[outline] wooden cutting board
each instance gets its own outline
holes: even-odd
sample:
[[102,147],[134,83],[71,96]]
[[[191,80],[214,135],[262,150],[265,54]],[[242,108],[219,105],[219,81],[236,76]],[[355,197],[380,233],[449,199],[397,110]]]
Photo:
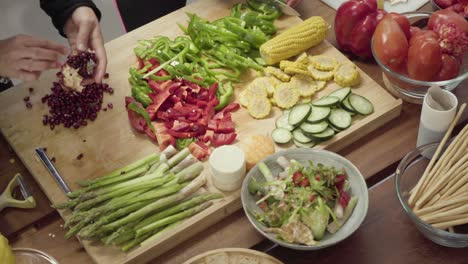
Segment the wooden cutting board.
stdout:
[[[238,1],[204,0],[195,3],[146,25],[106,44],[109,63],[108,70],[110,77],[108,81],[115,91],[114,95],[105,97],[104,104],[110,102],[114,104],[114,109],[99,114],[98,118],[87,126],[77,130],[58,127],[52,130],[42,125],[41,118],[48,110],[40,101],[41,97],[48,93],[55,76],[54,72],[45,73],[39,81],[32,83],[25,83],[0,94],[0,110],[4,113],[0,117],[0,125],[1,131],[28,169],[39,183],[52,203],[65,202],[66,197],[35,155],[34,148],[45,146],[50,157],[55,157],[57,168],[73,191],[77,188],[76,181],[100,176],[158,150],[157,145],[153,144],[143,135],[137,134],[130,126],[124,106],[124,97],[130,93],[130,86],[127,81],[128,75],[128,68],[136,63],[133,51],[137,40],[150,38],[156,35],[165,35],[172,38],[183,33],[177,28],[177,23],[186,24],[187,19],[186,12],[196,13],[200,16],[211,20],[227,15],[232,4]],[[238,192],[225,193],[225,197],[206,210],[180,225],[177,229],[172,230],[159,240],[144,248],[138,248],[126,254],[120,252],[117,248],[104,246],[100,244],[83,241],[83,245],[96,263],[110,263],[145,262],[163,253],[241,208],[240,196]],[[402,102],[394,98],[361,70],[362,84],[353,92],[366,96],[375,105],[375,112],[371,115],[356,120],[353,125],[330,140],[316,147],[337,151],[369,133],[400,114]],[[274,121],[280,114],[281,110],[275,109],[267,119],[257,120],[252,119],[244,108],[233,114],[239,141],[252,134],[267,134],[274,126]],[[310,50],[311,54],[324,53],[335,57],[340,60],[348,59],[326,41]],[[284,17],[276,24],[281,31],[300,21],[297,17]],[[209,177],[205,190],[219,192],[212,184],[210,176],[205,171],[204,176]],[[318,96],[324,95],[337,88],[336,84],[329,84]],[[26,96],[31,96],[32,109],[27,109],[22,99]],[[59,211],[66,220],[68,211]],[[247,83],[241,83],[237,89],[236,94]],[[85,156],[80,160],[75,159],[81,152]],[[34,87],[34,93],[30,95],[27,88]]]

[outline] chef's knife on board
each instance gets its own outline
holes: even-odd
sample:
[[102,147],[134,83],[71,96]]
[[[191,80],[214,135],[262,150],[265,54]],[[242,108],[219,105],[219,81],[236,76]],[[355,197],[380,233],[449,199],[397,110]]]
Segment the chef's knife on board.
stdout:
[[37,155],[43,163],[46,168],[53,177],[64,193],[66,194],[71,192],[68,186],[58,171],[53,163],[49,158],[47,154],[43,148],[38,148],[35,150]]

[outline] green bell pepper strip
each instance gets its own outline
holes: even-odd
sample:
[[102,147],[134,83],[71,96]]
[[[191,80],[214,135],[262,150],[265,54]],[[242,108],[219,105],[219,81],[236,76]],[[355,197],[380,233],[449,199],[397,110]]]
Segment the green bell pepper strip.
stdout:
[[252,9],[260,13],[259,18],[272,21],[280,17],[281,15],[281,11],[274,3],[270,4],[267,3],[263,1],[255,0],[247,0],[247,5]]
[[228,83],[224,85],[221,83],[219,83],[219,87],[217,90],[216,95],[218,99],[219,103],[218,104],[215,108],[217,111],[222,109],[229,104],[230,101],[233,94],[233,90],[234,90],[231,82],[228,82]]
[[181,150],[187,147],[192,143],[197,141],[197,138],[178,138],[176,141],[176,149]]
[[131,102],[133,103],[128,104],[127,108],[132,111],[138,114],[143,117],[147,125],[154,134],[155,136],[156,134],[155,130],[151,122],[151,120],[148,114],[144,108],[139,107],[135,102]]
[[170,75],[162,76],[150,75],[149,78],[156,81],[165,81],[173,79],[174,77]]

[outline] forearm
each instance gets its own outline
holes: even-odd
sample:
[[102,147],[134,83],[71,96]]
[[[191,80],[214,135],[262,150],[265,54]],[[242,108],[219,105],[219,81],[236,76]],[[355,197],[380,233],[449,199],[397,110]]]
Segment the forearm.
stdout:
[[51,17],[53,24],[57,29],[62,36],[66,37],[66,36],[63,30],[65,24],[75,9],[82,6],[86,6],[91,8],[95,13],[98,19],[100,19],[101,15],[100,11],[93,2],[92,0],[40,0],[40,5],[43,10]]

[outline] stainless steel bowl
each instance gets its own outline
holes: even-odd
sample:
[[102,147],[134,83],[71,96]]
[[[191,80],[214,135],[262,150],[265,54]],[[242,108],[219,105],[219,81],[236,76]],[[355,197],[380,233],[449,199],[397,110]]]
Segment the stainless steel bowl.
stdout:
[[399,201],[405,212],[420,232],[426,237],[436,243],[444,246],[457,248],[468,247],[468,234],[451,233],[443,230],[434,228],[429,224],[423,221],[417,216],[413,212],[407,202],[409,196],[409,192],[416,184],[423,174],[430,160],[428,157],[431,157],[437,148],[439,143],[434,143],[422,146],[415,149],[406,155],[402,160],[397,168],[395,179],[395,190]]
[[349,161],[343,157],[330,151],[310,149],[291,149],[276,153],[262,160],[270,169],[274,175],[279,173],[283,169],[275,162],[279,156],[285,156],[288,160],[294,159],[305,165],[309,161],[339,168],[344,168],[347,173],[351,188],[351,194],[358,197],[358,202],[351,216],[341,228],[334,234],[327,233],[323,239],[318,242],[318,245],[310,246],[288,243],[278,239],[274,235],[264,231],[267,227],[257,220],[251,213],[262,210],[255,204],[258,198],[248,192],[248,183],[254,178],[260,182],[265,181],[257,165],[250,170],[243,182],[241,193],[241,197],[243,208],[251,224],[265,237],[273,242],[285,247],[298,250],[317,250],[331,246],[345,239],[353,233],[362,223],[367,213],[368,207],[368,191],[366,183],[363,177],[357,168]]

